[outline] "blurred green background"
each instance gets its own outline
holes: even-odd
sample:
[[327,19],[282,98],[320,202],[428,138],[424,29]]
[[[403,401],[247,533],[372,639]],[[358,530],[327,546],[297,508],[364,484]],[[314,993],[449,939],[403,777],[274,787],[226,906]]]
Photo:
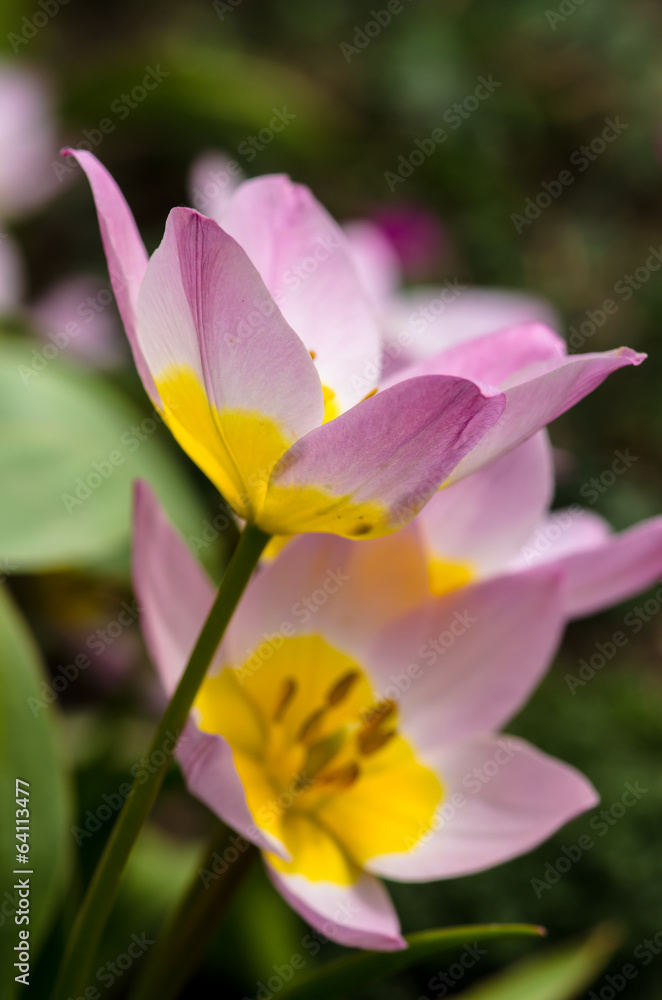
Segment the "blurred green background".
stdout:
[[[620,528],[662,511],[661,278],[644,266],[652,248],[662,250],[662,8],[651,0],[563,3],[408,0],[373,39],[361,33],[382,3],[261,0],[83,4],[52,1],[44,26],[33,28],[37,4],[5,0],[0,17],[6,60],[47,74],[61,145],[101,135],[95,151],[122,186],[150,250],[158,244],[169,207],[190,202],[186,175],[198,154],[219,149],[238,161],[248,176],[280,170],[307,184],[338,219],[358,218],[402,206],[427,208],[442,226],[436,252],[412,265],[410,280],[517,288],[546,298],[585,340],[582,350],[605,350],[625,344],[650,355],[643,367],[620,372],[551,428],[552,439],[562,450],[557,503],[587,502],[581,486],[611,467],[616,451],[628,449],[637,460],[592,506]],[[55,502],[41,486],[48,469],[62,472],[58,494],[90,467],[65,466],[70,454],[108,453],[124,428],[150,417],[145,397],[128,360],[99,375],[64,352],[33,384],[30,408],[59,398],[62,425],[29,438],[32,467],[21,471],[22,499],[3,483],[0,538],[4,573],[54,672],[86,651],[92,663],[61,695],[62,739],[77,772],[77,820],[118,787],[146,744],[158,700],[135,623],[97,653],[86,642],[131,600],[127,568],[128,485],[132,474],[148,474],[189,536],[220,511],[209,485],[158,426],[123,480],[75,524],[64,516],[38,534]],[[631,1000],[658,1000],[662,958],[641,944],[662,930],[662,854],[660,847],[662,728],[662,616],[655,614],[590,682],[571,691],[567,680],[643,598],[570,627],[556,667],[510,729],[582,769],[598,787],[605,808],[620,799],[628,782],[648,790],[603,836],[585,815],[532,854],[477,877],[393,890],[405,930],[476,921],[526,920],[545,925],[554,941],[612,916],[625,927],[625,943],[608,970],[613,977],[630,961],[638,971],[626,991]],[[255,996],[257,984],[301,949],[306,930],[257,873],[186,997]],[[103,952],[109,958],[122,951],[124,927],[151,931],[195,860],[195,845],[211,823],[203,808],[185,798],[180,777],[170,774],[152,829],[138,853]],[[56,281],[83,270],[103,289],[107,276],[89,189],[78,171],[62,174],[47,204],[7,226],[26,259],[26,302],[35,300]],[[1,416],[13,422],[9,399],[17,366],[36,340],[25,315],[16,309],[4,322]],[[108,826],[82,844],[82,864],[35,976],[35,996],[59,950],[77,889],[92,869]],[[442,995],[428,983],[449,961],[412,970],[368,995],[393,1000]],[[385,175],[445,121],[449,138],[400,184]],[[491,945],[485,957],[448,991],[455,994],[531,945]],[[534,885],[583,834],[593,832],[594,845],[547,889]],[[444,116],[489,76],[500,85],[454,130]],[[569,168],[574,181],[536,217],[522,222],[526,206]],[[122,95],[141,83],[147,67],[160,68],[164,81],[129,111]],[[227,530],[200,549],[200,556],[217,574],[234,539]],[[261,151],[248,138],[267,126],[276,108],[295,116]],[[602,134],[607,118],[628,126],[592,160],[577,152]],[[309,967],[336,954],[331,945],[304,950]],[[612,315],[599,316],[607,298],[618,304]],[[15,469],[20,456],[4,454],[4,468]],[[114,127],[102,135],[99,123],[109,117]]]

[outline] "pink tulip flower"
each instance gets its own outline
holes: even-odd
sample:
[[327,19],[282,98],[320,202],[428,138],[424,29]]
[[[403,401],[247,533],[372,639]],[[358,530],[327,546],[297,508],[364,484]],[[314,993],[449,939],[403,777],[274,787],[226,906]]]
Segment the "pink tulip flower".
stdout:
[[[407,882],[438,880],[481,871],[529,850],[598,800],[590,783],[573,768],[498,730],[523,704],[544,673],[557,644],[563,620],[562,575],[549,567],[467,587],[460,598],[429,595],[425,568],[406,539],[413,526],[393,536],[359,545],[331,534],[299,537],[251,580],[200,692],[177,752],[189,790],[245,838],[259,847],[270,879],[289,904],[318,931],[346,946],[392,950],[405,947],[396,913],[380,877]],[[167,693],[173,691],[214,597],[214,588],[163,514],[148,487],[139,483],[135,515],[134,580],[147,645]],[[382,546],[387,543],[396,563],[384,563]]]
[[643,360],[628,349],[566,358],[559,337],[541,325],[498,332],[488,340],[462,344],[382,384],[378,364],[382,349],[376,316],[354,266],[345,235],[305,188],[277,175],[240,183],[222,213],[222,226],[192,209],[174,208],[168,218],[164,238],[150,260],[119,187],[91,153],[70,150],[87,174],[94,195],[113,287],[143,384],[179,443],[216,485],[238,515],[272,535],[319,531],[363,539],[387,534],[409,522],[444,482],[473,471],[519,444],[598,385],[614,369]]

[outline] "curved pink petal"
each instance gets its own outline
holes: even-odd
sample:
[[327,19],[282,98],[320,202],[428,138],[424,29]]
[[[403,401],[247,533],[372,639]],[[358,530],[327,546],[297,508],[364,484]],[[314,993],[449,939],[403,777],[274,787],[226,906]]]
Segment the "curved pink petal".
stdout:
[[598,354],[576,355],[533,364],[499,386],[506,396],[506,406],[501,418],[485,435],[474,450],[460,463],[451,476],[451,481],[456,481],[476,471],[496,458],[516,447],[537,431],[569,409],[591,392],[612,372],[624,366],[640,364],[646,356],[624,348]]
[[[498,394],[483,393],[478,387],[465,380],[440,376],[429,376],[404,381],[366,400],[297,441],[274,471],[270,487],[285,488],[315,486],[329,496],[326,510],[312,516],[309,523],[301,523],[298,530],[318,530],[333,531],[332,520],[335,498],[351,498],[352,502],[381,504],[385,510],[386,524],[339,526],[339,534],[369,534],[372,527],[381,534],[408,523],[436,491],[462,458],[478,443],[502,412],[503,400]],[[262,525],[269,532],[270,496],[268,492]]]
[[543,430],[508,454],[463,480],[438,492],[420,513],[416,522],[430,552],[443,561],[468,563],[481,577],[503,571],[530,536],[548,508],[553,495],[553,472],[551,448],[546,434]]
[[449,374],[500,387],[505,380],[524,372],[530,366],[540,362],[562,360],[566,355],[565,344],[561,337],[551,328],[539,323],[528,323],[503,329],[463,341],[421,361],[404,372],[402,377],[409,377],[416,374]]
[[510,564],[509,569],[526,569],[542,564],[557,563],[569,555],[597,548],[607,543],[611,535],[611,528],[607,521],[599,515],[585,508],[575,505],[570,508],[558,510],[545,514]]
[[343,228],[354,264],[365,289],[380,308],[388,308],[390,295],[396,290],[400,277],[400,271],[397,254],[389,240],[377,224],[365,220],[354,220],[344,224]]
[[559,550],[554,563],[563,569],[565,577],[565,599],[566,613],[572,618],[590,615],[635,595],[662,579],[662,517],[655,517],[619,534],[607,536],[602,542],[580,551],[567,550],[563,555]]
[[189,171],[188,186],[192,206],[221,225],[224,213],[234,191],[245,178],[242,169],[237,162],[221,152],[213,151],[201,155],[194,161]]
[[420,287],[402,292],[391,300],[388,312],[389,342],[400,342],[404,345],[403,359],[410,363],[420,362],[456,345],[504,328],[531,322],[543,323],[555,329],[559,329],[560,321],[552,307],[542,299],[516,292],[485,288],[464,287],[456,280],[449,280],[440,287]]
[[[214,589],[182,539],[168,521],[149,486],[140,480],[136,485],[134,516],[133,578],[146,644],[166,693],[173,694],[214,599]],[[175,750],[190,790],[231,826],[263,849],[284,853],[275,840],[257,827],[248,807],[242,783],[234,765],[232,751],[228,743],[219,736],[200,731],[190,717]],[[223,653],[219,652],[215,661],[222,660]]]
[[137,330],[137,316],[138,296],[148,263],[148,256],[130,209],[116,182],[92,153],[83,150],[65,149],[62,154],[74,157],[85,172],[91,187],[94,199],[111,282],[137,369],[146,391],[155,405],[159,405],[159,396],[153,378],[138,341]]
[[547,670],[560,638],[563,624],[562,573],[552,569],[495,578],[429,601],[386,629],[374,642],[367,665],[381,691],[395,675],[407,674],[413,681],[399,701],[400,725],[403,735],[424,753],[442,739],[447,742],[497,729],[521,707]]
[[406,948],[407,944],[401,935],[397,914],[384,886],[376,879],[364,873],[354,885],[341,885],[328,882],[314,882],[301,875],[282,874],[265,861],[267,873],[275,887],[293,909],[301,915],[311,926],[336,943],[350,947],[390,951]]
[[413,850],[372,859],[366,867],[376,875],[400,881],[423,881],[468,875],[494,866],[529,851],[545,840],[564,824],[597,804],[598,796],[590,782],[577,770],[539,751],[524,741],[508,736],[481,736],[455,745],[439,746],[428,762],[434,765],[446,790],[445,801],[438,809],[434,828]]
[[223,228],[242,246],[257,269],[287,321],[316,356],[316,362],[323,384],[335,392],[342,409],[356,404],[375,383],[381,350],[377,321],[352,259],[351,250],[340,227],[306,188],[280,174],[250,180],[239,186],[223,212]]
[[212,220],[191,209],[175,208],[169,214],[163,241],[152,256],[142,286],[138,303],[140,343],[155,378],[170,366],[189,366],[203,382],[208,399],[219,411],[226,408],[258,411],[272,417],[295,437],[317,426],[323,418],[322,390],[312,359],[301,340],[286,323],[257,272],[240,246]]

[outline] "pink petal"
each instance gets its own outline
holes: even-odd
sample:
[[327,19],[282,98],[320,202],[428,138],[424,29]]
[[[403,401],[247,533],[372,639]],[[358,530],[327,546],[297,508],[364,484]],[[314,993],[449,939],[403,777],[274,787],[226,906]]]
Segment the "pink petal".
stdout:
[[50,81],[40,73],[17,64],[16,60],[3,60],[0,66],[0,211],[3,219],[21,214],[36,207],[55,194],[59,187],[58,178],[53,168],[58,165],[58,144],[55,119],[53,115],[54,94]]
[[159,397],[149,368],[138,342],[137,329],[137,314],[138,296],[148,263],[148,256],[129,207],[115,181],[93,154],[83,150],[65,149],[64,154],[75,158],[84,171],[90,184],[95,202],[100,229],[112,285],[137,369],[146,391],[156,407],[159,403]]
[[286,176],[274,175],[247,181],[238,188],[223,214],[223,228],[238,241],[256,267],[287,321],[316,356],[316,363],[323,384],[334,390],[343,409],[355,404],[375,385],[381,348],[376,319],[352,259],[351,250],[341,229],[305,186],[292,183]]
[[[184,542],[167,520],[147,483],[139,481],[136,486],[134,520],[133,571],[134,587],[141,615],[141,626],[148,650],[167,694],[172,694],[182,674],[214,598],[214,589]],[[241,780],[235,768],[230,745],[219,736],[200,731],[191,717],[183,732],[176,752],[191,792],[203,801],[227,823],[261,848],[283,854],[280,845],[257,827],[248,807]],[[224,653],[218,652],[216,662],[222,661]]]
[[[256,662],[265,664],[287,635],[321,634],[334,647],[360,659],[367,644],[372,642],[376,631],[427,599],[428,593],[426,564],[416,529],[413,525],[385,538],[364,541],[360,544],[331,534],[311,534],[294,537],[274,561],[266,565],[252,581],[228,629],[226,638],[229,658],[235,663],[243,663],[258,650]],[[385,573],[384,566],[397,567],[397,572]]]
[[[573,618],[586,616],[607,608],[639,593],[662,579],[662,517],[655,517],[619,534],[588,539],[586,529],[588,520],[575,519],[584,529],[583,539],[579,540],[577,530],[566,532],[552,547],[549,559],[564,572],[566,613]],[[575,544],[571,549],[569,535]]]
[[436,828],[411,851],[375,858],[366,867],[379,876],[402,881],[424,881],[468,875],[494,866],[531,850],[576,816],[596,805],[599,800],[595,790],[586,778],[573,768],[539,751],[524,741],[508,736],[483,736],[454,745],[440,746],[434,754],[434,765],[446,789],[445,802],[438,808]]
[[365,220],[354,220],[344,225],[343,229],[347,239],[353,262],[365,289],[378,307],[387,309],[389,296],[394,292],[399,282],[400,272],[397,255],[390,242],[378,225]]
[[596,388],[612,372],[624,366],[641,364],[645,357],[626,348],[599,354],[574,355],[532,365],[500,385],[507,399],[505,410],[501,418],[482,439],[478,445],[459,465],[450,479],[456,481],[472,473],[515,447],[577,403]]
[[276,870],[265,861],[267,873],[275,887],[294,910],[316,930],[336,943],[350,947],[391,951],[406,948],[408,943],[401,937],[399,921],[392,903],[384,887],[377,879],[365,874],[354,885],[341,885],[328,882],[314,882],[301,875],[286,875]]
[[[388,522],[386,528],[376,525],[380,534],[408,523],[436,491],[464,455],[474,447],[502,413],[503,401],[499,395],[484,394],[469,381],[441,376],[428,376],[404,381],[366,400],[297,441],[274,471],[271,482],[277,487],[299,487],[311,485],[321,489],[334,498],[350,497],[354,502],[373,502],[386,505]],[[314,517],[298,526],[299,531],[331,530],[328,511],[334,509],[330,498],[323,519]],[[358,523],[355,530],[342,528],[342,533],[368,534],[366,526]],[[269,530],[269,493],[264,510],[263,528]]]
[[188,186],[191,198],[191,204],[200,212],[222,225],[223,216],[233,192],[244,179],[243,172],[237,161],[219,152],[209,152],[198,157],[193,163],[189,173]]
[[529,537],[548,509],[553,493],[553,471],[551,450],[547,436],[543,430],[516,449],[465,479],[436,493],[417,518],[416,523],[430,551],[441,560],[469,563],[482,576],[502,572]]
[[440,741],[449,742],[498,728],[521,707],[546,671],[560,639],[563,621],[562,574],[552,568],[496,578],[429,601],[385,630],[375,641],[367,666],[382,692],[398,676],[412,677],[400,699],[400,722],[403,733],[424,753]]
[[422,287],[403,292],[391,303],[388,324],[391,331],[389,341],[401,340],[404,345],[404,360],[413,363],[425,360],[456,345],[504,328],[531,322],[545,323],[555,329],[559,329],[559,319],[552,307],[543,300],[519,293],[493,289],[469,288],[449,279],[442,287]]
[[141,347],[156,378],[170,366],[190,366],[203,382],[209,400],[219,411],[227,408],[254,411],[270,416],[295,437],[321,424],[323,409],[321,386],[312,360],[302,341],[286,323],[257,272],[239,245],[211,220],[190,209],[176,208],[170,213],[162,243],[151,258],[141,290],[138,309]]

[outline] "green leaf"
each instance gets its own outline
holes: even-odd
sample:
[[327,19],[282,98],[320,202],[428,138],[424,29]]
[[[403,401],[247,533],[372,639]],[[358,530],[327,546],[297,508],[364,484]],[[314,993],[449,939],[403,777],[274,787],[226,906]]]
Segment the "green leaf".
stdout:
[[148,480],[177,525],[186,533],[200,534],[204,513],[186,479],[185,472],[166,446],[169,433],[154,412],[148,418],[133,407],[107,380],[57,358],[49,362],[38,356],[29,341],[0,340],[0,476],[3,486],[0,496],[0,575],[15,572],[93,566],[129,550],[132,481],[139,476]]
[[[61,740],[58,736],[53,706],[32,710],[39,696],[44,674],[39,654],[31,636],[4,588],[0,586],[0,969],[13,970],[20,929],[29,930],[31,965],[36,958],[38,947],[48,929],[55,908],[66,884],[73,841],[70,829],[69,790],[60,756]],[[29,863],[23,864],[17,860],[16,808],[16,782],[17,778],[29,783]],[[18,900],[15,886],[18,880],[29,879],[29,923],[16,924],[14,916]],[[0,979],[0,1000],[13,996],[16,969],[11,977],[4,973]]]
[[543,954],[527,958],[462,994],[465,1000],[572,1000],[585,990],[600,972],[619,943],[621,937],[611,925],[601,925],[587,938],[579,942],[573,942],[545,950]]
[[522,936],[543,936],[544,930],[539,927],[522,924],[487,924],[434,929],[405,935],[409,946],[406,950],[391,952],[364,951],[300,976],[280,993],[281,1000],[340,1000],[348,995],[352,995],[368,985],[385,979],[404,970],[417,962],[475,941]]

